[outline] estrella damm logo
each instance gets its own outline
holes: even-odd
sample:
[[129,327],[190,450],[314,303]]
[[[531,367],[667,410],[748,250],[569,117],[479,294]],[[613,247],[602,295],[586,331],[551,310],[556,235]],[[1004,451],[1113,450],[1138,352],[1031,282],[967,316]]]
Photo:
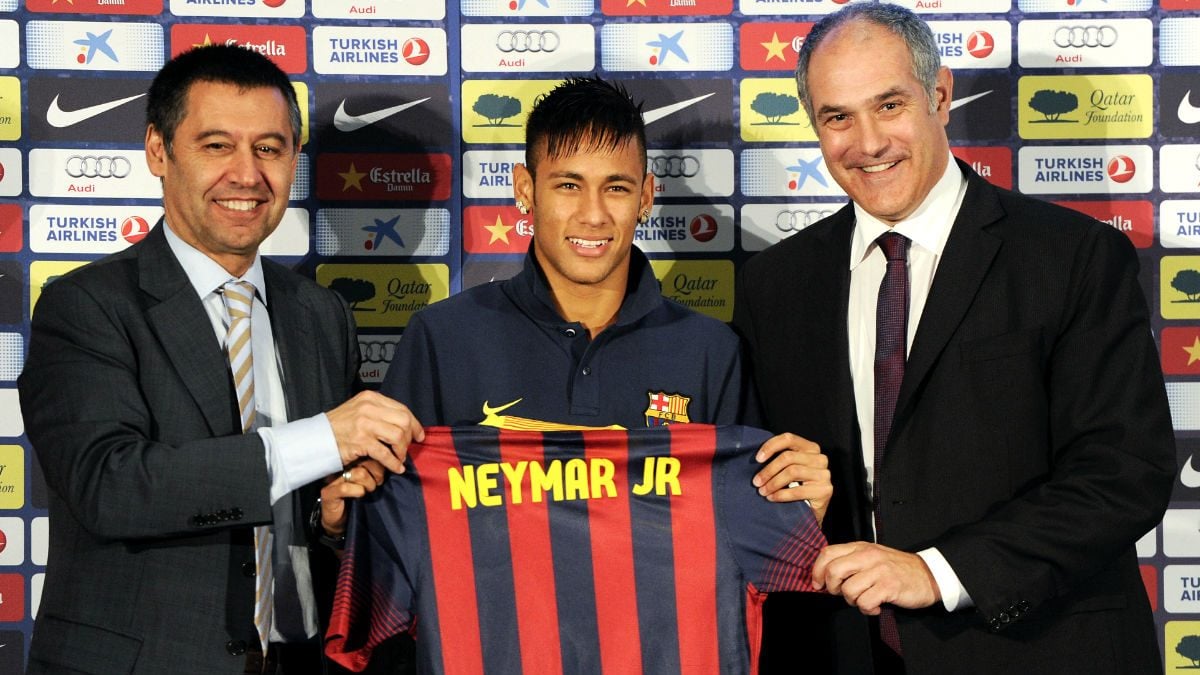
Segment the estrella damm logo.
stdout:
[[1153,131],[1153,81],[1149,75],[1081,75],[1077,76],[1021,76],[1018,85],[1018,132],[1023,139],[1065,139],[1148,138]]
[[562,80],[469,80],[462,83],[462,109],[461,113],[463,140],[469,143],[524,143],[526,118],[538,98],[559,84]]
[[734,290],[734,267],[731,260],[675,260],[650,260],[655,275],[660,281],[663,295],[695,310],[725,322],[732,321]]
[[449,296],[449,270],[446,264],[326,264],[317,266],[317,282],[340,294],[351,308],[359,327],[401,328],[407,325],[413,313]]
[[20,80],[16,77],[6,77],[0,77],[0,141],[12,141],[20,138],[22,125],[20,85]]
[[1160,261],[1160,314],[1165,319],[1200,319],[1200,256],[1164,256]]
[[741,82],[740,101],[741,138],[749,142],[776,142],[781,141],[814,142],[818,140],[796,91],[795,79],[789,78],[746,78]]

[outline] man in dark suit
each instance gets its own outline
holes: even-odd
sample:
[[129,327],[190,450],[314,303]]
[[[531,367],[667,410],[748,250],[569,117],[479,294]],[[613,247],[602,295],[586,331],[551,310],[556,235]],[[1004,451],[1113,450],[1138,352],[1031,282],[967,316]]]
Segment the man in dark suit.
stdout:
[[[235,47],[205,47],[181,55],[162,68],[148,94],[146,156],[152,172],[162,180],[165,219],[142,242],[56,280],[45,288],[33,318],[28,359],[19,381],[23,418],[49,485],[51,530],[47,576],[29,655],[29,673],[164,673],[321,672],[315,605],[302,521],[314,503],[317,478],[340,472],[351,481],[375,481],[358,462],[367,456],[399,472],[408,441],[424,434],[403,405],[372,392],[353,395],[359,359],[353,317],[335,294],[257,254],[286,211],[298,155],[301,124],[296,96],[285,74],[260,54]],[[237,287],[226,283],[252,283],[237,305]]]
[[[779,665],[781,632],[788,633],[787,656],[817,672],[1000,673],[1161,673],[1152,617],[1134,553],[1134,542],[1159,522],[1171,492],[1175,465],[1172,428],[1133,249],[1122,234],[1074,212],[995,188],[951,156],[945,130],[952,98],[952,74],[940,64],[932,32],[913,12],[891,4],[850,5],[815,25],[800,54],[797,81],[827,166],[853,203],[748,261],[737,284],[735,323],[747,343],[768,429],[802,435],[818,443],[829,456],[835,491],[823,526],[832,544],[817,560],[813,578],[833,596],[825,607],[797,604],[773,608],[770,661]],[[828,661],[797,644],[806,635],[833,649]]]

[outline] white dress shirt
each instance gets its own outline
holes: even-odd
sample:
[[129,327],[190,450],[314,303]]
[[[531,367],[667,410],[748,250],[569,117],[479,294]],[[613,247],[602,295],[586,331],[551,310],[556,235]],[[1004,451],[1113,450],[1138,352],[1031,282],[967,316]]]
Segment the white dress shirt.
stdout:
[[[886,270],[886,258],[875,240],[883,233],[893,230],[911,240],[908,256],[910,294],[907,329],[906,356],[911,350],[941,256],[965,194],[966,180],[951,155],[945,172],[917,209],[905,220],[890,227],[854,203],[855,227],[851,241],[850,264],[851,271],[848,316],[849,356],[868,488],[874,489],[874,361],[876,334],[876,310],[879,288]],[[929,567],[941,592],[943,604],[948,611],[973,606],[972,601],[951,567],[935,547],[918,552]]]
[[[272,505],[292,491],[315,480],[342,470],[341,460],[331,426],[325,414],[289,422],[286,399],[282,387],[282,374],[267,308],[269,301],[260,257],[256,256],[251,268],[239,279],[253,284],[256,291],[251,313],[251,341],[253,354],[255,417],[254,428],[263,441],[270,487],[269,498]],[[236,279],[215,261],[183,240],[163,222],[167,242],[202,302],[209,317],[219,344],[224,345],[231,319],[219,290],[225,283]],[[310,636],[317,633],[317,617],[306,551],[292,545],[292,563],[307,631]],[[271,640],[280,641],[282,636],[272,627]],[[306,518],[308,514],[292,514],[296,518]]]

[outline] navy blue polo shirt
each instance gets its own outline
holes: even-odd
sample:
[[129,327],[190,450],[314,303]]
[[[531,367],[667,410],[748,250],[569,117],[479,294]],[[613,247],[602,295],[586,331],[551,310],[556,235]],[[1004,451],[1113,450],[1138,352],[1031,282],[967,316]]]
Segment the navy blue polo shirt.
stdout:
[[727,325],[664,297],[645,255],[633,246],[626,295],[615,323],[591,340],[582,324],[565,321],[557,312],[544,275],[531,248],[522,271],[510,279],[478,286],[433,304],[414,315],[399,342],[381,392],[407,404],[424,425],[472,425],[504,418],[508,426],[519,428],[522,420],[540,420],[571,425],[640,427],[685,421],[715,424],[755,423],[746,419],[745,385],[737,337]]

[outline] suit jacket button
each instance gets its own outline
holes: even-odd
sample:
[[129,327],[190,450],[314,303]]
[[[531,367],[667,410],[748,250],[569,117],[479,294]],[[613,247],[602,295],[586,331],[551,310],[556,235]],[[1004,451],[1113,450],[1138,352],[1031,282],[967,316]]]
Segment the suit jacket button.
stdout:
[[231,510],[231,515],[234,520],[241,520],[244,514],[242,508],[235,508]]
[[998,632],[1001,627],[1001,621],[997,618],[993,617],[989,622],[989,629],[994,632]]
[[241,569],[242,572],[245,577],[252,578],[256,576],[256,564],[253,562],[246,562],[242,564]]
[[241,640],[232,640],[226,643],[226,649],[229,654],[235,656],[240,656],[245,654],[246,650],[246,643]]
[[1008,624],[1011,620],[1010,615],[1006,612],[1000,612],[999,619],[1002,624]]

